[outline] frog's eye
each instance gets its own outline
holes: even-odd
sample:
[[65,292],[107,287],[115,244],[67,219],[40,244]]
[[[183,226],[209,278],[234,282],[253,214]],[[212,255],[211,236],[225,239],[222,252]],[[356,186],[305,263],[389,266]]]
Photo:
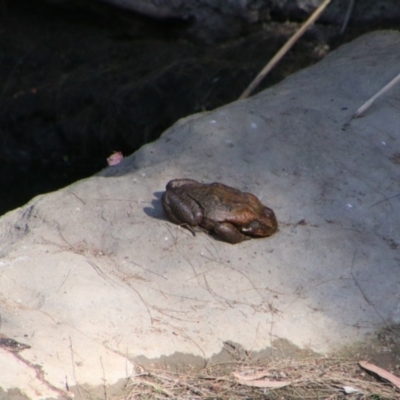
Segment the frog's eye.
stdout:
[[263,213],[266,217],[272,219],[270,218],[275,218],[275,214],[274,214],[273,210],[269,209],[271,208],[265,207],[264,206]]

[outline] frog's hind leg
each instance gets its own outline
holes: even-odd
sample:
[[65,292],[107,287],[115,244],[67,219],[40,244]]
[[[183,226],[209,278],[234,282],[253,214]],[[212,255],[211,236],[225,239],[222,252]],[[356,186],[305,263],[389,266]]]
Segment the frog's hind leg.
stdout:
[[185,225],[189,227],[194,227],[198,226],[203,218],[203,211],[199,205],[194,200],[189,197],[185,197],[184,201],[182,201],[182,197],[177,195],[173,192],[165,192],[163,195],[162,202],[165,212],[170,220],[176,224],[181,225]]
[[213,228],[213,231],[217,237],[218,238],[226,242],[233,244],[239,243],[245,240],[249,240],[251,238],[241,233],[241,232],[234,227],[234,225],[228,222],[217,223]]

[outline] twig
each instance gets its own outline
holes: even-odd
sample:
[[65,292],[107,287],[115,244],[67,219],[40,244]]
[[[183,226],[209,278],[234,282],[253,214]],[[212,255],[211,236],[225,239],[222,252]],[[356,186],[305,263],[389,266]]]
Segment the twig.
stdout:
[[342,26],[340,30],[340,34],[343,34],[345,30],[346,29],[351,16],[352,11],[355,3],[355,0],[350,0],[348,6],[344,20]]
[[305,32],[318,18],[331,1],[332,0],[325,0],[314,12],[309,18],[301,27],[285,44],[256,77],[238,99],[243,99],[248,97],[253,90],[254,90],[270,71],[280,60],[288,51],[294,44]]
[[382,95],[395,85],[399,80],[400,82],[400,73],[394,78],[386,85],[373,96],[366,102],[352,115],[351,119],[360,117],[373,103],[376,99]]
[[[177,383],[184,386],[186,387],[194,393],[201,396],[206,396],[206,394],[199,389],[192,385],[191,385],[183,380],[179,380],[178,383],[177,380],[163,375],[156,375],[153,373],[152,375],[156,376],[158,379],[172,382]],[[213,394],[208,391],[208,395]]]

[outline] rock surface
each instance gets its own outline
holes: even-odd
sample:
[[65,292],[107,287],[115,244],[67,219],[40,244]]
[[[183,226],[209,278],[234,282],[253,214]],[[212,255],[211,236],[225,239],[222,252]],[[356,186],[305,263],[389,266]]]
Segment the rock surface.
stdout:
[[[0,346],[0,398],[12,398],[18,387],[29,399],[66,398],[79,388],[112,385],[130,376],[137,361],[182,353],[208,359],[221,351],[224,342],[231,341],[256,351],[273,345],[275,339],[284,338],[298,346],[322,353],[336,350],[361,339],[387,324],[400,323],[400,261],[400,114],[400,86],[395,87],[370,108],[364,117],[347,122],[354,111],[398,73],[400,36],[399,32],[378,32],[364,36],[334,52],[318,64],[249,99],[179,121],[158,140],[96,176],[34,200],[0,219],[0,297],[1,337],[12,339],[22,346]],[[218,181],[253,193],[276,212],[281,230],[271,238],[254,240],[235,245],[220,242],[201,232],[194,237],[188,231],[165,221],[159,198],[168,180],[185,176],[204,182]]]

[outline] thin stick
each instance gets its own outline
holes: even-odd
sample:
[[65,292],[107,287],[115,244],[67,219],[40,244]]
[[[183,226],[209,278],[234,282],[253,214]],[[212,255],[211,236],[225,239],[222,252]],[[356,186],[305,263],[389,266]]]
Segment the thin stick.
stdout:
[[360,117],[373,103],[376,99],[382,95],[395,85],[399,80],[400,82],[400,73],[394,78],[386,85],[373,96],[366,102],[355,112],[351,118],[351,119]]
[[349,3],[344,20],[340,31],[340,34],[343,34],[345,30],[346,29],[351,16],[352,11],[354,6],[355,0],[350,0]]
[[270,71],[280,60],[288,51],[294,44],[305,32],[315,21],[322,13],[331,1],[332,0],[325,0],[314,12],[309,18],[302,26],[285,44],[256,77],[238,99],[243,99],[248,97],[250,93],[254,90]]

